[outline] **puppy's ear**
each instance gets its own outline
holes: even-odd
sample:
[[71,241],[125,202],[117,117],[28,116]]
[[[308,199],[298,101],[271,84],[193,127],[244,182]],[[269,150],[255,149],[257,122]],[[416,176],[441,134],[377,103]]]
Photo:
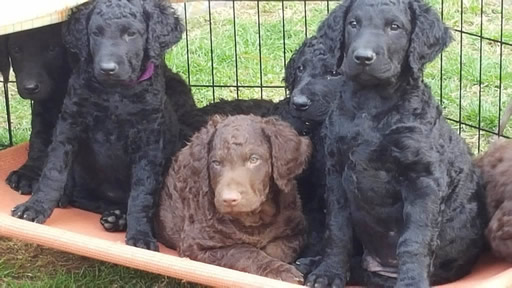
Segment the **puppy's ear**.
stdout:
[[7,40],[8,40],[6,35],[2,35],[4,36],[0,36],[0,71],[4,83],[8,81],[9,81],[10,66],[9,53],[8,55]]
[[285,192],[291,191],[294,185],[295,177],[301,173],[305,167],[311,153],[312,147],[311,141],[306,137],[299,136],[295,130],[287,123],[280,120],[276,117],[271,117],[263,119],[263,130],[270,140],[272,155],[272,160],[273,178],[278,187]]
[[62,36],[64,45],[66,46],[70,53],[75,53],[80,60],[85,60],[89,54],[89,44],[88,25],[91,14],[94,8],[94,0],[80,5],[73,9],[69,17],[62,25]]
[[413,28],[411,36],[408,54],[409,65],[416,76],[421,76],[425,65],[433,60],[449,45],[452,40],[452,36],[450,30],[442,21],[437,13],[429,6],[421,0],[414,0],[408,3],[411,14],[411,23]]
[[288,61],[285,68],[285,78],[284,76],[285,86],[286,90],[291,94],[295,87],[296,74],[298,63],[296,63],[297,52],[306,44],[302,43],[301,47],[300,47],[296,50],[294,52]]
[[335,56],[337,60],[337,67],[340,66],[344,59],[345,44],[344,41],[346,15],[350,9],[353,4],[354,0],[344,0],[341,4],[337,5],[321,23],[317,29],[316,35],[325,43],[328,53]]
[[200,130],[200,131],[193,135],[188,145],[177,154],[173,160],[172,168],[174,172],[175,180],[178,191],[187,191],[185,193],[201,194],[202,197],[211,197],[209,190],[210,190],[208,169],[209,147],[218,125],[225,117],[216,115],[211,117],[207,125]]
[[147,25],[147,52],[152,62],[159,63],[167,50],[169,49],[181,40],[184,31],[184,27],[180,19],[168,1],[162,0],[144,0],[143,3],[144,14]]

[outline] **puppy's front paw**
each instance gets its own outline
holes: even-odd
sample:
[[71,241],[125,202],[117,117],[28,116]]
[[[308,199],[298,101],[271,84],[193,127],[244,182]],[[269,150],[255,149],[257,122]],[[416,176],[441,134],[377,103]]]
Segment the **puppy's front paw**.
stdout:
[[119,232],[126,231],[126,223],[127,225],[126,217],[126,213],[125,213],[120,210],[110,210],[112,211],[107,211],[103,213],[100,219],[100,222],[106,231],[113,232]]
[[324,262],[317,268],[313,272],[309,274],[306,280],[305,286],[309,287],[320,288],[341,288],[345,287],[345,275],[340,271],[344,271],[340,267],[336,267],[337,269],[333,268],[329,265]]
[[37,179],[26,173],[25,173],[21,170],[15,170],[10,173],[6,179],[6,183],[14,190],[18,192],[23,195],[28,195],[32,193],[32,189],[34,184],[36,183],[38,179]]
[[304,282],[304,278],[302,273],[293,266],[288,264],[283,263],[283,264],[269,272],[268,275],[264,275],[267,277],[284,281],[291,283],[296,284],[302,285]]
[[52,213],[53,209],[47,206],[46,206],[39,202],[34,202],[30,200],[26,202],[18,205],[14,207],[11,211],[12,216],[29,221],[37,223],[44,223],[49,217]]
[[132,246],[144,249],[146,249],[154,251],[159,251],[159,248],[157,242],[154,237],[153,237],[149,235],[144,235],[148,233],[134,233],[131,235],[129,237],[127,233],[126,240],[126,244]]

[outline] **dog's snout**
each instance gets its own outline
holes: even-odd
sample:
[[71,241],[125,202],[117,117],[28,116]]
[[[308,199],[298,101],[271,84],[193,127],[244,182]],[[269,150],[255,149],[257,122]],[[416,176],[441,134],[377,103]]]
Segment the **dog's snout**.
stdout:
[[355,62],[361,65],[368,65],[372,64],[375,60],[376,56],[375,52],[370,49],[362,48],[357,50],[354,53],[353,58]]
[[241,200],[241,193],[238,192],[233,190],[227,190],[229,191],[224,191],[224,193],[222,195],[222,200],[224,205],[226,206],[230,206],[232,207],[237,205]]
[[111,75],[115,73],[118,69],[118,65],[113,62],[104,62],[100,64],[100,69],[103,74]]
[[27,93],[34,94],[40,91],[40,85],[38,83],[34,82],[28,82],[24,84],[23,88]]
[[292,104],[295,109],[300,111],[304,111],[308,109],[311,103],[311,101],[306,97],[302,95],[300,95],[292,98]]

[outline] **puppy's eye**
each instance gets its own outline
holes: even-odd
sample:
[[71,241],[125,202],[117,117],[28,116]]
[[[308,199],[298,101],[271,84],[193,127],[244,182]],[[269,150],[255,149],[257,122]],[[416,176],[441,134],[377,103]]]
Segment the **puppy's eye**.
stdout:
[[330,74],[329,76],[333,77],[337,77],[341,75],[335,68],[334,70],[332,70],[331,69]]
[[357,22],[355,20],[351,20],[350,22],[349,20],[349,25],[352,29],[356,29],[357,27]]
[[221,166],[221,162],[218,160],[212,160],[211,163],[214,167],[219,167]]
[[299,65],[297,69],[297,73],[298,71],[301,75],[304,71],[304,66],[303,65]]
[[100,32],[96,31],[94,31],[90,34],[92,34],[92,36],[96,37],[100,37],[101,36]]
[[134,31],[128,31],[126,34],[127,37],[132,38],[136,36],[138,34]]
[[258,163],[259,163],[260,159],[257,155],[251,155],[249,159],[249,163],[253,165],[254,165]]
[[390,30],[393,31],[397,31],[401,28],[398,24],[394,23],[392,25],[391,23]]

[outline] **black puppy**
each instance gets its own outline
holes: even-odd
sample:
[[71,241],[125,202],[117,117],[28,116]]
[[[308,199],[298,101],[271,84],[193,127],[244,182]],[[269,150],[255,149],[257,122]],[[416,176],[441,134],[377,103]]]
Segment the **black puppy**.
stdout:
[[[310,287],[343,287],[346,281],[381,287],[426,287],[455,280],[469,273],[484,246],[483,232],[487,222],[480,175],[472,164],[470,152],[463,140],[443,118],[442,112],[422,78],[425,64],[433,60],[450,42],[451,34],[434,10],[419,0],[347,0],[327,17],[327,21],[332,23],[322,27],[337,27],[334,22],[343,23],[341,31],[335,29],[327,33],[339,35],[343,88],[324,124],[323,133],[326,138],[326,181],[327,233],[326,247],[322,261],[307,278],[306,284]],[[358,283],[357,265],[376,275],[381,282]],[[351,261],[353,236],[361,242],[365,250],[358,261]]]
[[79,55],[80,62],[73,72],[49,152],[48,160],[33,196],[26,202],[15,207],[12,212],[13,216],[40,223],[46,221],[61,198],[65,188],[72,187],[72,194],[78,193],[107,200],[127,209],[127,226],[126,241],[128,245],[154,250],[159,249],[151,231],[155,199],[162,184],[163,173],[167,170],[168,162],[178,147],[178,126],[175,113],[165,94],[164,67],[163,59],[164,53],[181,39],[183,26],[168,2],[156,0],[132,1],[97,0],[86,3],[74,10],[64,27],[64,42],[69,49]]
[[320,38],[314,36],[305,40],[302,44],[293,54],[287,64],[285,71],[285,84],[290,96],[290,113],[302,123],[305,127],[297,127],[294,120],[290,123],[298,132],[311,138],[313,145],[311,160],[307,168],[298,179],[298,186],[308,227],[308,242],[300,257],[312,257],[321,255],[323,238],[325,233],[325,203],[324,199],[325,181],[325,173],[324,141],[321,136],[320,129],[334,101],[341,90],[340,74],[337,70],[336,61],[331,45]]
[[66,51],[61,36],[61,25],[60,23],[6,35],[8,52],[5,56],[10,58],[16,78],[17,89],[20,96],[25,99],[33,100],[32,111],[31,130],[28,159],[22,166],[8,175],[6,182],[11,188],[23,194],[30,194],[38,180],[47,157],[47,149],[51,142],[52,133],[61,109],[71,71]]

